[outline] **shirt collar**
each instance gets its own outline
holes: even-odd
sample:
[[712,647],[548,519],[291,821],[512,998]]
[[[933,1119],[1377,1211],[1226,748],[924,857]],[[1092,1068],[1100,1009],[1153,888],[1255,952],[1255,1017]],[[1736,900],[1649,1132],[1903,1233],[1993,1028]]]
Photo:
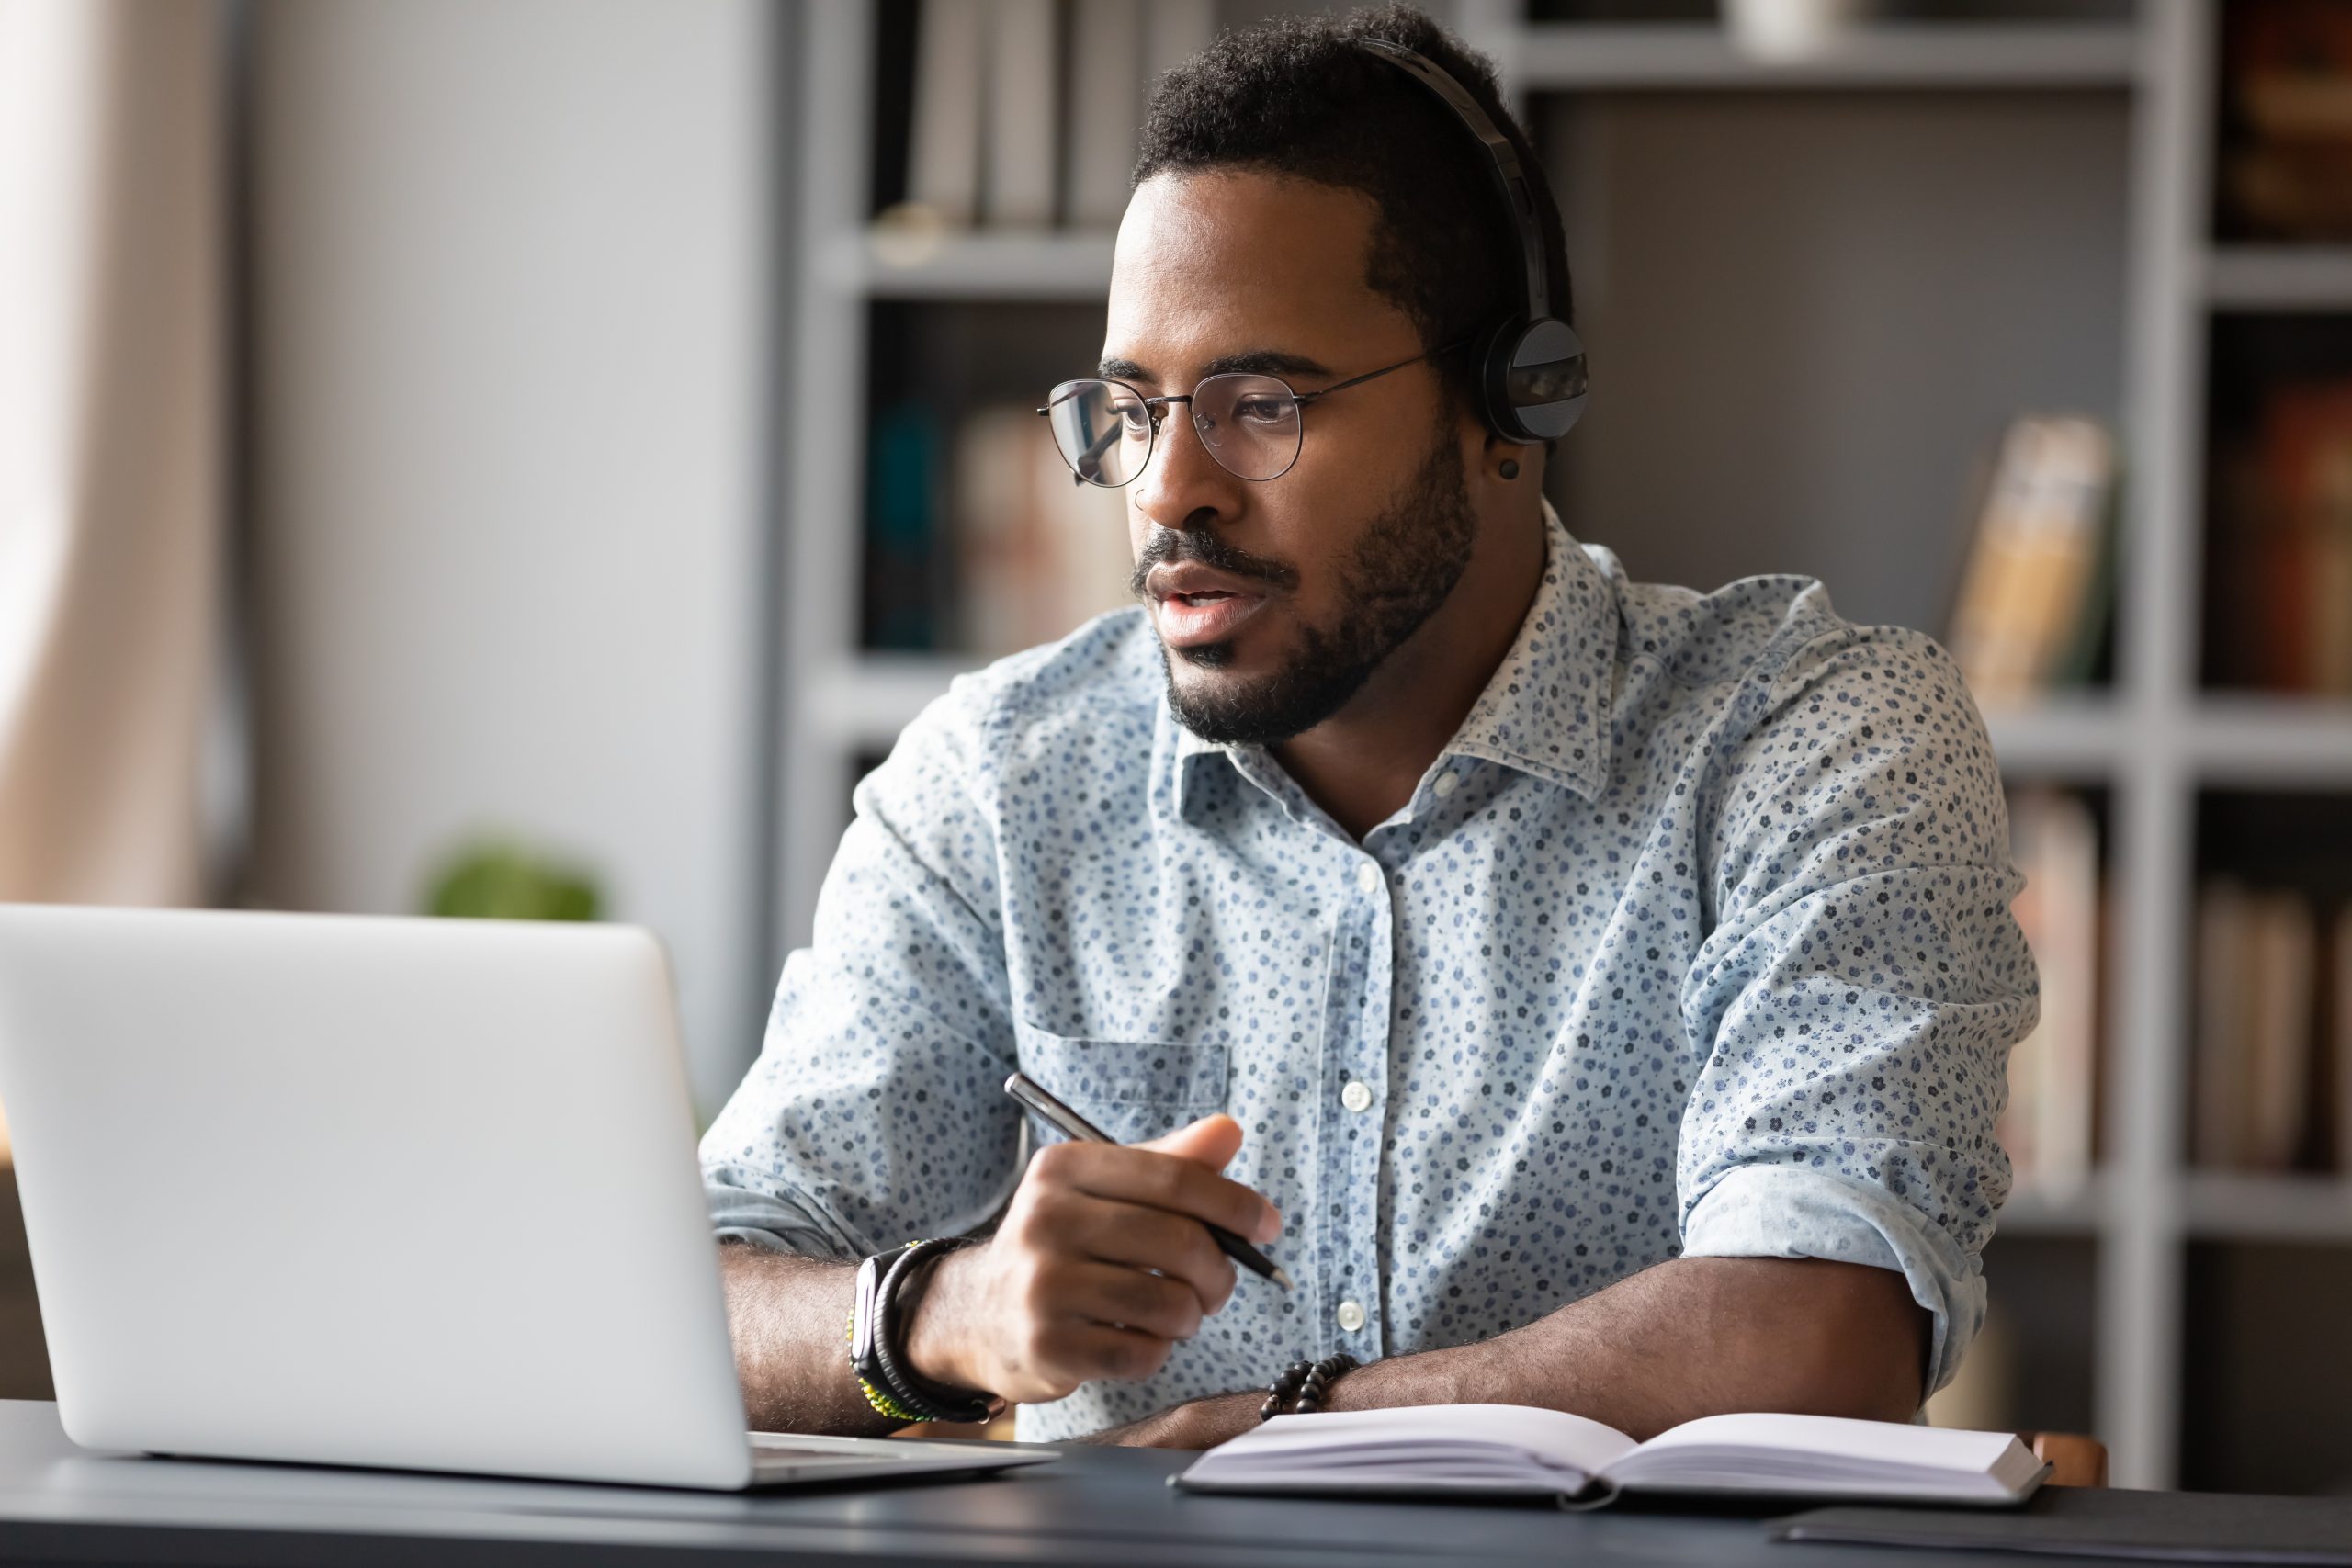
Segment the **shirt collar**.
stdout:
[[[1516,637],[1446,750],[1446,754],[1476,757],[1508,765],[1592,798],[1605,786],[1610,763],[1611,704],[1618,618],[1614,592],[1606,578],[1567,532],[1547,498],[1543,503],[1546,557],[1543,578]],[[1163,721],[1175,729],[1176,810],[1182,812],[1188,778],[1201,757],[1226,757],[1253,780],[1268,769],[1261,747],[1227,745],[1205,740],[1173,718],[1163,690],[1159,699]]]
[[1544,577],[1514,641],[1447,749],[1450,753],[1480,757],[1520,769],[1591,798],[1606,785],[1611,760],[1611,722],[1619,616],[1613,589],[1546,502],[1542,505],[1547,543]]

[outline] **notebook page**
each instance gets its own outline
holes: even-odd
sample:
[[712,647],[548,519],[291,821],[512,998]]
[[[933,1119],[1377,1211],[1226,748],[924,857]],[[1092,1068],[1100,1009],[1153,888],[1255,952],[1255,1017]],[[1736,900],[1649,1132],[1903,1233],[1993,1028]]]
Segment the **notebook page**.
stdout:
[[1983,1492],[2017,1440],[2007,1433],[1967,1431],[1827,1416],[1752,1413],[1702,1418],[1676,1427],[1611,1463],[1605,1477],[1623,1486],[1740,1483],[1794,1487],[1808,1483],[1836,1486],[1849,1484],[1970,1494]]
[[1205,1485],[1330,1485],[1376,1478],[1381,1484],[1446,1485],[1510,1481],[1519,1489],[1575,1491],[1589,1476],[1634,1450],[1631,1439],[1601,1424],[1565,1413],[1503,1404],[1454,1404],[1278,1416],[1202,1456],[1184,1479]]

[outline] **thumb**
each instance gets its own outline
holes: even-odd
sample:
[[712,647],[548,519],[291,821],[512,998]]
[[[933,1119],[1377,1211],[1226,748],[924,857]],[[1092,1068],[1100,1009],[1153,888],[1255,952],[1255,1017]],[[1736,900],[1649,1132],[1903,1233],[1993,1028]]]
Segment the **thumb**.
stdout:
[[1245,1137],[1240,1124],[1227,1114],[1217,1113],[1201,1119],[1159,1138],[1145,1142],[1139,1147],[1190,1160],[1219,1172],[1238,1153]]

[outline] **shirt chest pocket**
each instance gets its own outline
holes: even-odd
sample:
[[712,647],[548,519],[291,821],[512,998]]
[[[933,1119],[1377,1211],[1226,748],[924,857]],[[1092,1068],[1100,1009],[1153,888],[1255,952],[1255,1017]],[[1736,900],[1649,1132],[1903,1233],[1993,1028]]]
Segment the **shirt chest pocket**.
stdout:
[[1228,1050],[1223,1046],[1063,1037],[1023,1025],[1016,1032],[1023,1071],[1118,1142],[1132,1143],[1159,1136],[1202,1116],[1225,1108],[1227,1089]]

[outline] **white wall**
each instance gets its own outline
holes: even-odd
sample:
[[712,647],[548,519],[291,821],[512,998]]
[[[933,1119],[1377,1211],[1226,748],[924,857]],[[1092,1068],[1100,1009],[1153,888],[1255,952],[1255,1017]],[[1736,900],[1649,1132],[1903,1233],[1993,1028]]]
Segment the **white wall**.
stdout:
[[770,13],[747,0],[267,0],[254,10],[254,476],[259,626],[254,899],[307,909],[413,911],[433,861],[471,831],[503,829],[578,854],[600,870],[612,915],[658,929],[677,961],[699,1096],[715,1108],[755,1045],[757,626],[763,464]]

